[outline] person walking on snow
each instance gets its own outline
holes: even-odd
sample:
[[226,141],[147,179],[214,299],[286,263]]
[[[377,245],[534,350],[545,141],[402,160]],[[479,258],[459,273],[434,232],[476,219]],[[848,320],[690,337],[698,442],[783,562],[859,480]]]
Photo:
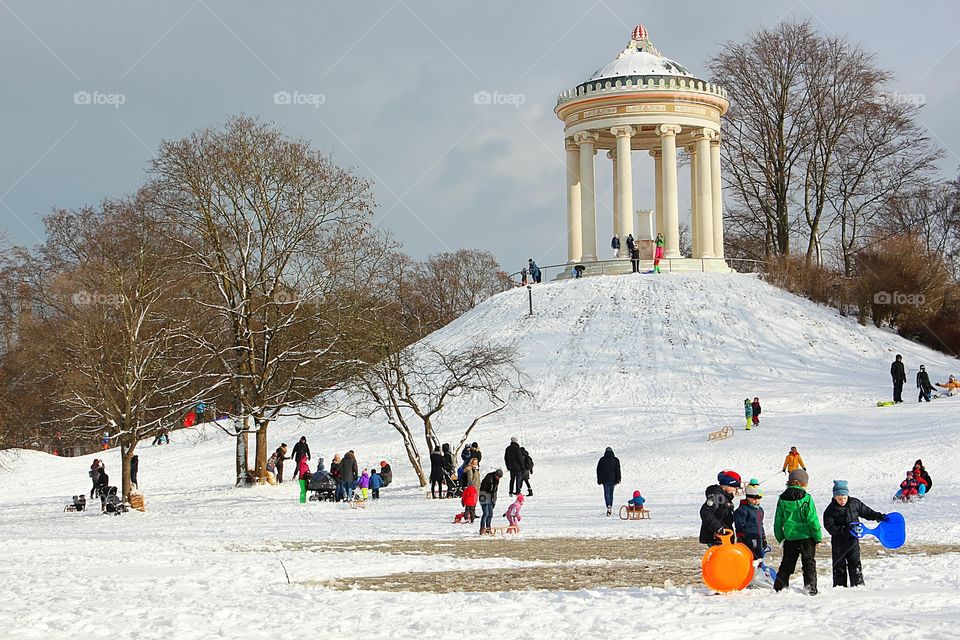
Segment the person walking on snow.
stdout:
[[741,484],[741,478],[735,471],[725,470],[718,473],[717,483],[709,486],[705,490],[705,500],[700,509],[701,528],[698,542],[711,546],[721,545],[721,541],[718,535],[723,533],[726,528],[734,532],[734,510],[733,501],[736,490]]
[[307,486],[308,480],[311,475],[308,458],[304,456],[299,459],[296,468],[296,472],[300,489],[299,502],[304,504],[307,500]]
[[[532,458],[524,447],[520,448],[523,464],[523,469],[521,483],[521,490],[523,484],[526,484],[527,490],[527,496],[529,497],[533,496],[532,488],[530,484],[530,477],[531,477],[534,465]],[[519,491],[517,495],[521,495]]]
[[301,459],[305,458],[309,461],[310,457],[310,451],[305,436],[302,436],[298,442],[294,447],[292,454],[292,456],[297,466],[293,476],[296,479],[299,471],[299,466]]
[[788,474],[798,469],[806,470],[805,464],[796,447],[792,446],[785,458],[782,469],[782,473]]
[[920,391],[918,397],[918,402],[925,400],[930,403],[932,393],[934,389],[924,365],[920,365],[916,378],[917,387]]
[[290,458],[286,456],[287,450],[287,445],[283,442],[275,452],[276,458],[276,476],[278,484],[283,482],[283,462]]
[[775,591],[779,592],[788,587],[790,577],[795,570],[798,557],[801,561],[804,589],[808,595],[817,595],[816,552],[816,545],[822,541],[822,533],[813,498],[805,491],[809,480],[808,474],[803,469],[796,469],[788,475],[787,488],[780,496],[777,505],[774,526],[775,537],[783,547],[783,555],[774,586]]
[[662,233],[658,233],[655,241],[654,260],[653,273],[661,273],[660,266],[660,261],[662,260],[664,252],[664,238]]
[[761,413],[761,406],[758,397],[754,397],[752,404],[752,421],[754,427],[759,426],[759,417]]
[[492,534],[492,530],[491,526],[493,513],[497,499],[497,494],[499,482],[503,475],[501,468],[487,474],[481,481],[478,500],[480,504],[482,512],[480,522],[480,534]]
[[745,430],[751,430],[752,424],[752,405],[750,399],[744,399],[744,410],[746,423]]
[[893,381],[893,388],[894,386],[893,397],[894,403],[903,403],[902,392],[903,386],[906,381],[905,369],[901,354],[897,354],[894,361],[891,365],[890,371]]
[[849,586],[854,587],[864,585],[860,555],[859,539],[850,531],[850,524],[859,522],[859,518],[880,522],[888,519],[885,514],[875,511],[862,503],[859,499],[849,496],[848,483],[843,480],[833,480],[833,499],[823,514],[823,526],[831,536],[831,546],[833,569],[833,587],[847,587],[849,578]]
[[520,446],[516,437],[511,437],[510,445],[505,449],[504,460],[506,468],[510,475],[509,482],[509,495],[512,496],[521,493],[522,488],[523,464],[523,459]]
[[612,238],[611,243],[611,248],[613,251],[613,258],[619,258],[620,256],[621,242],[619,237],[615,234]]
[[370,477],[369,470],[365,468],[362,473],[358,482],[358,486],[360,490],[363,501],[367,500],[368,496],[368,492],[370,485]]
[[518,527],[518,524],[521,519],[520,510],[524,502],[524,494],[518,494],[515,501],[507,509],[507,511],[503,514],[507,519],[510,526],[514,527]]
[[603,486],[606,509],[606,515],[611,517],[612,511],[614,487],[621,482],[621,468],[619,459],[615,456],[612,447],[607,447],[604,454],[597,463],[597,484]]

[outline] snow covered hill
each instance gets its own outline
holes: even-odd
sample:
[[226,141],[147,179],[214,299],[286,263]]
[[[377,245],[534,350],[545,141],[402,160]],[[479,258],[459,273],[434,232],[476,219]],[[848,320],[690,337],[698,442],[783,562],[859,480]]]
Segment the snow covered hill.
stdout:
[[[924,460],[936,486],[924,503],[903,505],[911,541],[960,543],[960,470],[960,396],[917,405],[910,382],[922,362],[936,382],[960,371],[958,361],[778,290],[749,275],[669,274],[599,277],[533,286],[534,316],[529,316],[526,288],[499,294],[427,339],[441,346],[479,341],[515,345],[533,396],[482,422],[473,435],[485,453],[483,469],[495,469],[511,436],[517,436],[535,458],[534,496],[524,508],[524,537],[694,537],[703,489],[722,467],[765,481],[770,538],[774,500],[784,482],[779,470],[788,447],[798,446],[811,474],[811,491],[821,511],[829,502],[831,479],[848,479],[853,493],[880,510],[892,510],[889,498],[916,457]],[[373,608],[379,597],[306,588],[291,595],[275,558],[288,558],[294,582],[423,569],[423,562],[411,557],[282,552],[291,541],[319,540],[460,539],[477,535],[473,528],[450,528],[456,504],[425,500],[406,464],[398,434],[376,417],[368,422],[340,416],[319,421],[281,420],[271,428],[271,447],[306,435],[315,457],[355,450],[361,466],[391,459],[396,479],[379,503],[359,511],[328,504],[298,505],[293,484],[239,490],[231,487],[233,442],[213,427],[174,432],[171,446],[140,445],[140,480],[149,511],[115,518],[61,512],[70,495],[89,487],[86,471],[93,456],[62,460],[32,451],[7,455],[0,477],[0,537],[9,551],[0,565],[0,622],[29,617],[17,637],[99,637],[97,622],[74,611],[55,624],[64,602],[79,603],[103,617],[110,598],[127,598],[129,611],[149,622],[132,627],[143,637],[207,637],[213,631],[228,637],[255,629],[254,637],[268,637],[272,612],[243,594],[265,589],[273,606],[312,606],[349,619],[354,601]],[[639,487],[654,511],[654,519],[637,525],[603,517],[602,495],[595,483],[595,463],[607,445],[622,459],[624,479],[617,502]],[[437,627],[409,622],[413,611],[440,608],[450,611],[477,603],[464,594],[395,599],[390,623],[414,635]],[[661,597],[642,590],[628,593],[592,618],[571,599],[566,614],[572,630],[641,602],[655,606]],[[450,407],[437,426],[442,439],[454,443],[483,404],[466,397]],[[889,367],[896,352],[903,354],[909,377],[903,405],[878,409],[874,403],[891,395]],[[822,605],[790,602],[795,620],[815,623],[837,613],[828,590]],[[759,429],[743,431],[743,399],[759,397],[764,408]],[[668,592],[677,607],[706,607],[699,592]],[[728,424],[738,428],[733,439],[708,443],[707,433]],[[523,595],[509,605],[546,606],[550,596]],[[873,601],[877,608],[901,607],[899,590]],[[437,562],[467,570],[484,564],[447,558]],[[120,468],[117,452],[100,455],[113,475]],[[247,611],[242,615],[220,616],[217,601]],[[696,620],[674,621],[675,629],[697,634]],[[934,581],[937,588],[957,587],[948,571]],[[866,611],[847,595],[850,617]],[[151,594],[158,591],[168,610],[155,608]],[[892,581],[909,579],[885,564]],[[336,628],[311,619],[310,628]],[[199,604],[198,593],[208,594],[210,604]],[[892,630],[916,629],[906,622]],[[512,629],[505,620],[494,629]]]

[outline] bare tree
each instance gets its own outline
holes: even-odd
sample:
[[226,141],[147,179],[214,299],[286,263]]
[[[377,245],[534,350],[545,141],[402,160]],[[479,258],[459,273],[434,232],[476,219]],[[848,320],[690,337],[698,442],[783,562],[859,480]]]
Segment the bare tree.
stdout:
[[419,343],[410,347],[386,353],[382,359],[363,370],[354,384],[350,412],[363,411],[368,417],[381,412],[389,423],[401,436],[410,462],[423,487],[427,482],[415,432],[422,432],[428,453],[441,444],[435,424],[442,411],[455,400],[470,394],[480,395],[490,407],[477,414],[465,428],[455,455],[481,420],[506,408],[512,395],[526,395],[516,363],[516,353],[510,348],[476,344],[453,350],[446,350]]
[[143,197],[130,200],[105,202],[101,207],[55,212],[46,218],[47,239],[37,258],[30,263],[36,276],[36,293],[45,310],[45,317],[34,322],[31,337],[36,347],[31,353],[46,371],[57,372],[57,393],[50,399],[63,407],[63,424],[57,425],[74,438],[92,440],[105,430],[121,450],[123,497],[130,497],[130,462],[140,440],[152,436],[201,395],[199,354],[185,338],[189,317],[176,301],[187,279],[174,261]]
[[960,282],[960,177],[950,181],[938,182],[925,181],[887,201],[883,210],[880,214],[877,226],[891,235],[913,235],[917,237],[926,251],[931,254],[945,256],[955,282]]
[[201,276],[211,294],[195,302],[215,318],[217,331],[197,333],[196,342],[216,359],[221,377],[235,399],[228,411],[236,420],[238,482],[246,476],[246,435],[251,419],[256,433],[256,478],[266,479],[268,425],[281,415],[301,415],[317,396],[361,363],[349,349],[345,335],[364,323],[378,301],[371,291],[377,278],[378,257],[387,253],[373,238],[369,226],[373,204],[369,182],[338,166],[304,141],[288,139],[280,130],[244,116],[231,118],[221,130],[202,130],[182,140],[164,142],[152,165],[156,203],[167,213],[166,222],[180,241],[185,268]]
[[808,50],[813,46],[815,36],[811,23],[779,23],[775,28],[758,30],[744,42],[727,42],[720,53],[710,59],[707,64],[715,80],[729,91],[731,105],[722,126],[725,167],[724,179],[734,195],[734,201],[726,216],[744,216],[744,221],[731,220],[735,227],[764,231],[767,255],[789,255],[791,231],[794,226],[790,206],[809,141],[808,104],[811,98],[804,76]]

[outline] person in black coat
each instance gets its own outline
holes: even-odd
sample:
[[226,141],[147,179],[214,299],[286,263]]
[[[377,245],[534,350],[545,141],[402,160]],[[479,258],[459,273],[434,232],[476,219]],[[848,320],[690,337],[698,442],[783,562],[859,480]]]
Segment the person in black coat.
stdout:
[[890,372],[893,380],[894,392],[894,397],[893,399],[895,403],[903,403],[902,394],[903,386],[906,380],[905,368],[902,359],[902,355],[897,354],[894,361],[891,365]]
[[483,479],[480,484],[478,500],[482,510],[482,514],[480,520],[480,534],[492,533],[491,525],[492,521],[493,513],[497,500],[497,494],[499,482],[503,475],[501,468],[487,474]]
[[823,513],[823,525],[832,538],[831,542],[833,566],[833,587],[847,587],[848,574],[850,587],[864,585],[861,563],[859,539],[850,532],[850,523],[859,522],[859,518],[876,521],[884,521],[887,516],[868,507],[856,498],[849,497],[847,481],[835,480],[833,490],[834,498]]
[[436,446],[430,456],[430,478],[431,494],[433,499],[444,498],[444,481],[445,477],[444,470],[445,461],[440,446]]
[[922,479],[926,482],[925,494],[929,492],[932,487],[932,479],[922,463],[922,459],[917,459],[913,468],[914,471],[919,471]]
[[442,445],[444,479],[447,489],[446,497],[450,498],[455,497],[453,487],[454,482],[453,477],[456,471],[455,457],[448,442]]
[[612,515],[613,497],[614,487],[621,482],[621,469],[619,459],[615,457],[614,453],[611,447],[607,447],[604,454],[598,462],[597,469],[597,481],[598,485],[602,485],[604,490],[604,497],[607,510],[607,516]]
[[105,500],[109,486],[109,477],[105,469],[105,466],[101,465],[99,474],[97,478],[97,494],[101,497],[101,501]]
[[310,452],[305,436],[302,436],[298,442],[294,447],[292,453],[292,457],[295,462],[293,477],[295,480],[297,476],[300,460],[305,457],[309,460],[311,459]]
[[385,461],[380,461],[380,470],[379,474],[381,477],[382,485],[384,488],[390,485],[392,481],[392,469],[390,465]]
[[532,488],[530,482],[530,478],[532,474],[534,463],[531,456],[525,448],[521,446],[520,450],[523,458],[522,484],[526,483],[527,491],[527,496],[533,496]]
[[133,455],[130,461],[130,472],[131,484],[138,488],[138,474],[139,460],[138,455]]
[[505,450],[504,459],[505,466],[510,474],[509,487],[509,496],[521,493],[521,488],[523,472],[523,458],[520,446],[516,437],[512,437],[510,444]]
[[932,393],[934,389],[924,365],[920,365],[919,372],[917,373],[916,380],[917,387],[920,391],[918,397],[918,402],[925,400],[930,403]]
[[716,535],[726,529],[734,532],[734,499],[736,488],[740,486],[741,479],[737,474],[731,471],[721,471],[718,475],[718,483],[705,488],[705,500],[700,509],[701,526],[698,542],[711,546],[720,545],[721,541]]
[[342,488],[342,493],[345,500],[352,501],[359,476],[358,465],[353,450],[349,450],[343,457],[340,462],[339,468],[340,474],[340,480]]

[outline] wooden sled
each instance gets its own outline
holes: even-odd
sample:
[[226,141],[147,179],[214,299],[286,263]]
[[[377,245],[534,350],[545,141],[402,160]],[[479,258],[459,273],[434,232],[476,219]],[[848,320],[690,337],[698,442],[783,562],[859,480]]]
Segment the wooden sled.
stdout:
[[507,526],[492,527],[493,536],[494,535],[519,534],[520,531],[518,526],[514,525]]
[[734,428],[728,425],[723,427],[719,430],[708,433],[708,441],[717,441],[721,440],[726,439],[734,435]]
[[366,501],[361,498],[357,498],[350,502],[350,505],[352,509],[365,508],[366,506]]
[[635,520],[650,519],[651,517],[649,509],[632,507],[624,504],[620,509],[619,514],[620,519],[625,520]]
[[146,511],[145,510],[145,502],[143,494],[139,492],[131,492],[129,499],[129,503],[132,508],[142,512]]

